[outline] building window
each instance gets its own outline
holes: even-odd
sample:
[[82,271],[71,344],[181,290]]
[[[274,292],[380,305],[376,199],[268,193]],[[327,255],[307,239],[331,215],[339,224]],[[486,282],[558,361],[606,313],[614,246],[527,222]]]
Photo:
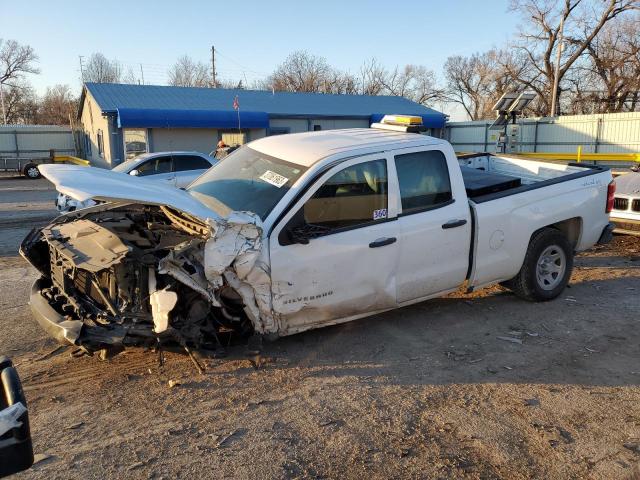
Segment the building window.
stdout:
[[147,129],[125,129],[123,134],[124,138],[125,159],[128,160],[132,159],[148,151],[147,134]]
[[221,132],[221,139],[226,145],[231,146],[236,146],[243,145],[246,141],[246,133],[241,133],[236,131],[234,132]]
[[92,148],[90,136],[89,134],[85,133],[84,136],[85,156],[86,158],[90,159],[92,155]]
[[104,144],[103,133],[101,129],[98,129],[97,134],[97,140],[98,152],[101,157],[104,157]]

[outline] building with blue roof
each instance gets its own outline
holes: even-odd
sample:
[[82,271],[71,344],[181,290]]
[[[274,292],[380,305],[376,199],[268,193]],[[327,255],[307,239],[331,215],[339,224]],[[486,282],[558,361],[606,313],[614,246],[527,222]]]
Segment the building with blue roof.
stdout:
[[111,167],[145,152],[188,150],[210,153],[221,139],[228,145],[242,144],[265,136],[327,129],[368,127],[386,114],[404,114],[421,116],[426,127],[434,134],[444,127],[446,115],[401,97],[280,92],[230,89],[96,83],[86,83],[83,88],[78,116],[82,127],[84,156],[97,166]]

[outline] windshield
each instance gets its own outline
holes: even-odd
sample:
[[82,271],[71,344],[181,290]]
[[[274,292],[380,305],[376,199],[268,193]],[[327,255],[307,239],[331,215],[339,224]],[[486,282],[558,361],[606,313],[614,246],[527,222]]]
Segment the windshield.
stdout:
[[209,170],[188,187],[187,191],[207,206],[223,216],[227,216],[232,211],[248,211],[256,213],[263,221],[280,200],[303,173],[307,168],[263,154],[246,146],[237,150],[225,158],[213,168]]

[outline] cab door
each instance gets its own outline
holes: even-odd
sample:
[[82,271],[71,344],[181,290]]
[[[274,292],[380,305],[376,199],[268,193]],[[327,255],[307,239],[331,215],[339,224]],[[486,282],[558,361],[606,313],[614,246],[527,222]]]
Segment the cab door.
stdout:
[[390,178],[395,182],[395,174],[390,170],[386,154],[377,154],[349,160],[333,168],[323,175],[289,211],[273,230],[270,239],[270,253],[273,299],[273,308],[279,318],[281,334],[293,333],[317,326],[345,321],[374,312],[396,307],[396,267],[398,256],[397,210],[395,200],[389,196]]
[[397,295],[399,305],[433,296],[458,288],[465,280],[469,263],[469,251],[471,243],[471,221],[470,210],[459,170],[450,172],[445,153],[439,149],[427,150],[408,149],[394,153],[394,163],[397,175],[401,208],[398,221],[399,239],[399,253],[397,279]]

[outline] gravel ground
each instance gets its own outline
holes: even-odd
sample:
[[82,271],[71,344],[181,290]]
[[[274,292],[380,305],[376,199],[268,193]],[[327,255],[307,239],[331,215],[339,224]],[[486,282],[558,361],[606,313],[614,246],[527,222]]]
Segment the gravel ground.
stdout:
[[[36,272],[15,253],[19,241],[0,219],[0,284],[0,352],[11,355],[17,363],[29,402],[34,447],[40,462],[15,478],[54,479],[85,478],[432,478],[640,478],[640,359],[638,317],[640,304],[640,239],[620,236],[610,245],[579,255],[569,289],[555,301],[538,304],[523,302],[497,286],[468,295],[459,293],[351,323],[296,335],[266,345],[260,366],[239,347],[232,348],[227,359],[206,360],[206,372],[199,376],[186,356],[169,353],[162,368],[152,352],[133,349],[105,362],[95,357],[72,358],[69,349],[61,349],[41,331],[30,315],[26,298]],[[7,197],[0,180],[0,203]],[[19,227],[28,230],[29,221]]]

